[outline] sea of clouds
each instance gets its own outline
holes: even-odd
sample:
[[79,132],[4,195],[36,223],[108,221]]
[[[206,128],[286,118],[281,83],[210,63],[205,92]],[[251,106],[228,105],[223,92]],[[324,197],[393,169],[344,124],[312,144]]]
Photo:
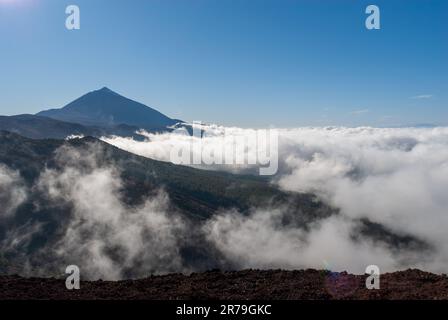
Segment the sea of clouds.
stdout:
[[[375,264],[388,271],[410,267],[416,267],[436,272],[446,272],[448,268],[448,157],[448,128],[382,128],[311,127],[307,128],[277,129],[278,139],[277,157],[279,162],[277,174],[272,177],[272,183],[284,190],[316,194],[322,201],[340,210],[340,214],[321,221],[306,232],[301,229],[286,228],[277,222],[284,213],[275,209],[257,210],[247,217],[235,212],[224,212],[213,218],[204,228],[208,239],[213,243],[230,259],[239,263],[242,268],[297,268],[310,267],[321,268],[327,265],[333,269],[362,273],[368,264]],[[103,138],[103,140],[120,148],[143,156],[170,162],[170,149],[191,143],[191,139],[200,139],[203,146],[220,144],[223,149],[230,147],[223,144],[233,139],[217,139],[224,135],[244,136],[252,133],[253,129],[228,128],[213,125],[200,127],[204,131],[202,137],[191,137],[180,131],[160,134],[143,133],[146,137],[145,141],[116,137]],[[428,244],[432,252],[393,251],[379,242],[351,237],[358,226],[356,222],[364,218],[382,225],[398,235],[410,235]],[[246,172],[247,167],[227,165],[215,166],[201,165],[202,169],[215,169]],[[243,152],[258,152],[256,147],[249,145]]]
[[[18,207],[32,194],[44,194],[48,204],[70,203],[71,217],[60,231],[58,241],[45,249],[63,263],[80,265],[84,278],[112,280],[171,272],[186,272],[197,271],[181,259],[181,250],[184,245],[213,247],[232,269],[257,268],[282,268],[289,269],[312,268],[363,273],[368,265],[378,265],[382,272],[414,267],[438,273],[447,273],[448,267],[448,128],[357,128],[329,127],[314,128],[278,129],[278,148],[269,151],[278,153],[278,172],[270,178],[272,184],[285,191],[313,193],[322,201],[338,210],[338,214],[314,222],[306,228],[283,223],[291,211],[280,207],[254,208],[246,215],[235,210],[219,211],[210,219],[194,226],[171,207],[169,196],[163,190],[148,197],[139,205],[127,205],[122,196],[123,181],[119,171],[113,164],[103,162],[103,150],[95,143],[85,150],[63,146],[54,154],[58,169],[45,168],[33,186],[26,187],[19,173],[0,165],[0,219],[10,219]],[[117,137],[101,138],[106,142],[139,155],[163,161],[170,161],[170,149],[191,143],[191,139],[201,139],[201,144],[215,147],[233,140],[218,138],[225,134],[243,137],[254,130],[203,125],[203,137],[191,137],[181,131],[159,134],[144,133],[146,141]],[[359,235],[359,222],[362,218],[380,224],[398,236],[410,236],[426,244],[426,248],[393,248],[385,242]],[[19,250],[32,242],[33,236],[45,234],[41,223],[24,225],[8,232],[0,245],[3,252]],[[213,166],[199,165],[202,169],[227,170],[231,172],[258,173],[252,166],[228,165]],[[259,152],[255,146],[249,146],[243,152]],[[204,241],[198,244],[192,235],[200,235]],[[42,274],[48,271],[42,266]]]

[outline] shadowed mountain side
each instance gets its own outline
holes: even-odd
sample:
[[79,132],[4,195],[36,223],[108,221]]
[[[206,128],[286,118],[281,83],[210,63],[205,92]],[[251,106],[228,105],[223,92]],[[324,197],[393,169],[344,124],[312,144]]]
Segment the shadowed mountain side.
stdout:
[[136,133],[140,128],[127,125],[119,125],[105,128],[85,126],[75,123],[65,122],[42,116],[28,115],[17,115],[15,116],[0,116],[0,130],[12,132],[31,139],[64,139],[70,136],[92,136],[97,137],[115,135],[125,137],[132,137],[138,140],[144,139],[144,137]]

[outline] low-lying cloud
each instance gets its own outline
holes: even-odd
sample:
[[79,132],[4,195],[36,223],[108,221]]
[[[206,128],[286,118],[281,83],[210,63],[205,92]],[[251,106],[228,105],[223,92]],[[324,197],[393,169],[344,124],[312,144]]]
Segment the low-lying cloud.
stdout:
[[[330,127],[322,128],[279,129],[279,172],[272,180],[283,190],[316,194],[322,201],[340,210],[340,214],[315,224],[311,230],[288,228],[275,223],[283,213],[269,208],[244,216],[235,212],[225,212],[213,218],[204,229],[209,240],[213,243],[231,260],[238,261],[241,267],[285,267],[289,268],[310,267],[320,268],[327,264],[337,269],[362,272],[367,265],[376,264],[386,270],[409,267],[417,267],[436,272],[446,272],[448,264],[448,211],[448,196],[448,128],[356,128]],[[361,218],[382,225],[399,236],[412,236],[426,243],[434,250],[430,252],[394,251],[378,242],[366,239],[352,238]],[[185,143],[186,137],[175,132],[162,134],[147,134],[147,141],[139,142],[123,138],[109,138],[104,140],[123,149],[158,160],[169,161],[169,150],[178,143]],[[222,127],[212,126],[205,128],[202,144],[217,143],[215,137],[225,132]],[[229,128],[236,135],[244,135],[245,129]],[[234,172],[239,169],[232,166],[221,166],[220,169]],[[249,147],[244,152],[253,152],[254,148]]]
[[[114,166],[102,162],[103,151],[100,145],[92,144],[87,148],[81,149],[63,146],[56,151],[55,158],[56,167],[46,168],[32,188],[33,193],[44,197],[44,203],[34,203],[35,206],[57,207],[59,229],[57,241],[48,243],[38,251],[40,265],[34,265],[26,254],[35,239],[46,235],[43,227],[49,223],[30,220],[25,224],[8,232],[1,244],[2,252],[18,252],[22,257],[23,264],[21,272],[30,275],[40,275],[47,276],[56,270],[64,270],[65,266],[73,264],[79,266],[85,279],[99,279],[114,280],[132,277],[143,277],[153,274],[188,271],[183,265],[179,251],[185,225],[180,215],[170,211],[168,195],[161,190],[156,194],[146,198],[142,204],[131,206],[126,204],[121,197],[123,185],[119,170]],[[17,187],[18,174],[1,167],[1,187],[10,192],[2,193],[2,197],[12,196],[2,210],[10,215],[25,196],[23,190]],[[48,256],[47,264],[41,263]]]
[[179,252],[179,241],[184,230],[184,225],[179,215],[170,213],[168,196],[162,191],[155,195],[146,199],[143,204],[132,207],[124,204],[120,196],[120,190],[123,186],[119,173],[115,167],[104,167],[96,157],[102,150],[92,150],[93,146],[89,150],[81,151],[71,148],[63,148],[58,151],[57,159],[63,168],[62,172],[47,170],[40,176],[39,187],[47,192],[52,201],[69,201],[73,206],[73,215],[63,237],[56,246],[57,254],[81,267],[83,271],[93,278],[106,277],[110,279],[120,279],[128,276],[141,277],[152,274],[184,271]]
[[244,216],[237,212],[228,212],[220,214],[209,221],[204,228],[208,240],[216,246],[239,269],[249,268],[276,269],[328,268],[335,271],[349,270],[356,273],[364,273],[366,266],[374,263],[385,269],[391,270],[400,266],[399,262],[390,250],[383,245],[364,239],[356,241],[350,237],[357,225],[354,221],[336,215],[315,223],[309,231],[295,226],[285,226],[282,222],[285,212],[280,210],[255,210],[250,216]]
[[[54,165],[43,170],[33,186],[26,186],[18,173],[1,165],[0,170],[1,218],[8,220],[31,195],[44,195],[44,203],[33,200],[33,206],[53,206],[62,226],[57,232],[57,241],[47,243],[38,253],[65,266],[73,263],[80,267],[85,278],[119,279],[171,272],[200,271],[182,258],[183,247],[210,248],[201,252],[217,252],[216,262],[209,265],[228,266],[234,269],[255,268],[327,268],[337,271],[364,272],[366,265],[377,264],[383,272],[412,267],[440,273],[448,271],[448,196],[448,128],[408,128],[392,129],[331,127],[286,129],[279,130],[278,158],[280,168],[270,183],[285,191],[315,194],[319,199],[336,210],[336,214],[317,219],[306,225],[298,225],[294,215],[303,214],[286,203],[284,207],[253,208],[243,213],[236,210],[219,211],[206,221],[193,223],[171,206],[168,194],[162,190],[147,197],[137,204],[128,204],[123,197],[124,184],[119,167],[103,159],[104,151],[99,144],[91,144],[89,148],[62,147],[55,153]],[[171,147],[188,142],[188,137],[178,132],[160,134],[146,134],[148,140],[142,141],[114,137],[103,140],[134,153],[164,161],[169,161]],[[27,260],[27,251],[48,232],[48,225],[38,219],[7,231],[1,244],[2,252],[21,251],[25,271],[34,272],[36,265]],[[204,128],[203,144],[215,144],[231,140],[214,138],[230,131],[243,137],[246,129],[211,126]],[[377,224],[405,242],[398,245],[379,230],[376,237],[363,235],[363,220]],[[212,169],[246,172],[255,168],[223,165]],[[42,275],[50,274],[56,269],[41,265]],[[248,146],[244,153],[256,152],[256,148]],[[196,256],[189,252],[190,260]]]
[[24,202],[27,196],[27,192],[19,173],[10,169],[5,166],[0,164],[0,218],[9,216],[14,213],[18,206]]

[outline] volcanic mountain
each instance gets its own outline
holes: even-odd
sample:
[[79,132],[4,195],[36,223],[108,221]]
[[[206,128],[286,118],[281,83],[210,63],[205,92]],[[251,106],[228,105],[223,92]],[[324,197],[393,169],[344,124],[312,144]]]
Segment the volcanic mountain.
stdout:
[[40,112],[36,115],[67,122],[75,123],[87,126],[106,127],[111,127],[123,124],[149,130],[164,130],[168,126],[173,125],[182,121],[171,119],[158,111],[140,103],[127,98],[105,87],[104,88],[88,93],[77,99],[60,109],[52,109]]

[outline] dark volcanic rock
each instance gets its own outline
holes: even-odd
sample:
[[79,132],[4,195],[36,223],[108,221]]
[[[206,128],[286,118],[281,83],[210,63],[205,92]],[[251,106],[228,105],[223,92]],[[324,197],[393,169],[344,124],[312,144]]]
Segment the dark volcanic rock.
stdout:
[[288,300],[367,299],[390,299],[395,300],[414,299],[448,299],[448,279],[446,275],[437,275],[417,270],[408,270],[385,274],[381,276],[381,290],[369,290],[365,288],[366,275],[355,275],[308,269],[296,271],[266,270],[268,271],[249,270],[234,272],[226,272],[214,271],[202,273],[194,273],[190,275],[174,274],[162,276],[153,276],[143,279],[112,282],[106,281],[81,282],[81,289],[72,291],[65,289],[65,280],[55,279],[23,278],[15,276],[8,276],[0,277],[0,300],[23,299],[89,300],[98,299],[129,300],[235,300],[239,299],[280,300]]

